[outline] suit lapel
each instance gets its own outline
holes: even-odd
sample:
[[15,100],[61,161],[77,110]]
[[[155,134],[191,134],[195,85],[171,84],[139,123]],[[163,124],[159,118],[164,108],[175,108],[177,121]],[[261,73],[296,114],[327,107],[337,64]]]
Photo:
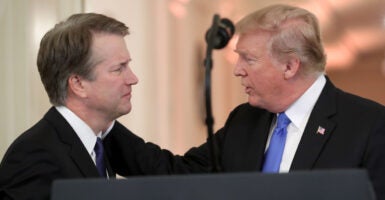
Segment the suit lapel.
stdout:
[[114,172],[110,163],[107,156],[107,152],[106,154],[105,152],[104,157],[105,162],[108,175],[109,178],[115,178],[116,176],[115,172]]
[[316,162],[325,145],[330,137],[334,129],[336,124],[329,118],[336,113],[335,88],[327,78],[326,84],[319,98],[316,103],[310,116],[299,145],[294,158],[291,166],[291,170],[308,169],[312,169]]
[[225,142],[225,146],[223,149],[225,156],[223,160],[226,171],[252,171],[259,170],[262,166],[265,147],[273,115],[273,114],[263,110],[246,105],[246,109],[243,107],[239,114],[237,113],[230,122],[226,129],[227,134]]
[[82,173],[85,177],[100,177],[100,176],[92,159],[88,153],[84,146],[81,142],[79,138],[78,141],[74,140],[72,144],[71,149],[69,153],[72,159]]
[[69,156],[82,174],[86,177],[99,177],[99,175],[95,165],[91,157],[88,153],[86,149],[80,139],[72,128],[60,113],[53,107],[47,112],[44,118],[52,124],[56,128],[58,136],[61,140],[61,141],[69,146],[69,150],[68,152]]
[[262,116],[257,122],[256,125],[257,127],[254,132],[255,138],[255,140],[256,144],[255,144],[257,148],[255,154],[254,155],[254,159],[257,158],[256,161],[255,165],[257,170],[261,170],[263,165],[266,145],[266,141],[267,141],[271,126],[272,121],[274,117],[274,113],[265,112]]

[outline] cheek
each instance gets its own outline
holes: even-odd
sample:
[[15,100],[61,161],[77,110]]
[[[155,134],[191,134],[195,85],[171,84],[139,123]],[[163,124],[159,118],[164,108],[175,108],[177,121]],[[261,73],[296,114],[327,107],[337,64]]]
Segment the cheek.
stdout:
[[267,77],[265,72],[259,68],[255,68],[257,69],[251,69],[248,71],[248,75],[251,83],[252,83],[254,87],[261,87],[261,85],[264,85],[265,80],[266,82]]
[[276,84],[277,84],[276,75],[270,71],[266,70],[254,70],[250,75],[250,81],[253,86],[254,89],[259,95],[264,96],[273,91]]
[[102,90],[103,94],[102,95],[106,98],[115,99],[120,97],[120,87],[115,85],[109,84],[111,85],[106,85],[102,86]]
[[107,93],[109,93],[115,90],[118,86],[116,81],[108,79],[103,79],[99,80],[97,84],[95,86],[97,90],[102,90]]
[[95,90],[91,91],[92,92],[95,94],[93,95],[100,99],[101,98],[107,100],[110,98],[115,98],[116,94],[115,94],[117,89],[116,86],[115,86],[109,82],[103,82],[101,81],[94,85],[93,89]]

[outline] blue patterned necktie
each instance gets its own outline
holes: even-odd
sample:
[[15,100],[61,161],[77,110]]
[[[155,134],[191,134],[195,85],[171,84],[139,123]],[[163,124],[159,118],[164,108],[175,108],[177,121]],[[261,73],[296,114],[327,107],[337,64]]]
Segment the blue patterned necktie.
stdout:
[[96,156],[96,166],[99,173],[101,177],[107,177],[106,174],[106,168],[104,160],[104,151],[103,144],[101,138],[97,137],[97,140],[94,149]]
[[280,165],[285,145],[287,133],[287,127],[290,123],[290,119],[284,114],[286,113],[279,113],[277,121],[277,125],[274,130],[270,140],[270,144],[265,154],[265,159],[264,164],[262,170],[262,172],[269,173],[275,173],[279,172]]

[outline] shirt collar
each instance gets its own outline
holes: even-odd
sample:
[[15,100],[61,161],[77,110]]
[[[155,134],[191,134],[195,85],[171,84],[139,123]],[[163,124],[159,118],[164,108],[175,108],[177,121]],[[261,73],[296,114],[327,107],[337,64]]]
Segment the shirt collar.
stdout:
[[109,133],[113,127],[115,123],[115,120],[114,120],[105,132],[101,134],[101,138],[104,139]]
[[56,106],[55,108],[57,109],[60,114],[61,114],[74,130],[87,150],[90,155],[92,153],[97,139],[97,135],[101,137],[101,133],[95,134],[91,128],[81,119],[74,113],[71,110],[64,106]]
[[322,90],[326,83],[326,79],[324,75],[322,73],[316,80],[306,91],[303,95],[292,104],[285,112],[285,113],[289,118],[295,127],[299,128],[301,125],[304,119],[307,119],[311,112],[322,91]]

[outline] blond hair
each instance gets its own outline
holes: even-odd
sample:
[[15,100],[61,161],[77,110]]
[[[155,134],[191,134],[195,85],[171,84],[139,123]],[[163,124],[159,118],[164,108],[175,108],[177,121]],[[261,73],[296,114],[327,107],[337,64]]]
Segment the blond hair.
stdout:
[[321,40],[318,21],[315,15],[308,11],[302,8],[286,5],[275,5],[269,6],[254,12],[241,19],[236,25],[237,32],[241,35],[247,33],[258,31],[268,32],[270,36],[267,46],[273,58],[280,60],[285,59],[286,56],[290,54],[295,54],[300,60],[303,66],[303,72],[306,73],[323,72],[325,67],[326,57]]

